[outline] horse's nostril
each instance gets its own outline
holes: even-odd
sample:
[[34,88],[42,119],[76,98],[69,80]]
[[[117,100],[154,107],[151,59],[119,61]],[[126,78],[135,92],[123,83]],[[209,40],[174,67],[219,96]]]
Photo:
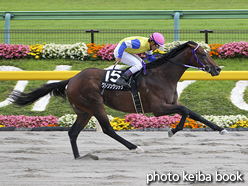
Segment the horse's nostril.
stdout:
[[220,72],[221,70],[220,66],[219,68],[218,66],[216,69],[217,72]]

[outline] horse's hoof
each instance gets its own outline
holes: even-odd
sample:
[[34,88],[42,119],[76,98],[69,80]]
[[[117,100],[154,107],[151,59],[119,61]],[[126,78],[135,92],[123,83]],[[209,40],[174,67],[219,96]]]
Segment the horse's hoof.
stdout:
[[168,130],[168,136],[169,138],[173,136],[174,135],[171,128]]
[[83,156],[81,156],[75,159],[88,160],[99,160],[99,157],[90,153],[87,154]]
[[137,146],[137,148],[135,150],[136,153],[139,154],[144,153],[144,151],[141,147]]
[[225,135],[229,133],[226,129],[224,129],[218,133],[222,134],[220,135]]

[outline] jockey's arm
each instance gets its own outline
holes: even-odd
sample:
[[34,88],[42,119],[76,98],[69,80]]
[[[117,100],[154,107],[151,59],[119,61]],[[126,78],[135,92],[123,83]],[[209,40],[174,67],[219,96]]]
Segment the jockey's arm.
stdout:
[[152,50],[149,50],[145,52],[147,57],[147,60],[150,62],[152,62],[156,60],[156,57],[153,56]]
[[135,40],[127,40],[122,42],[120,48],[119,46],[118,54],[118,58],[122,58],[122,56],[126,48],[139,49],[141,44],[141,42],[137,39],[133,39]]
[[[126,48],[139,49],[141,45],[141,44],[140,40],[136,39],[132,40],[127,40],[122,42],[120,48],[119,46],[118,54],[118,58],[116,60],[116,64],[119,63]],[[151,62],[156,60],[156,57],[153,56],[152,50],[149,50],[145,52],[147,56],[148,61]]]

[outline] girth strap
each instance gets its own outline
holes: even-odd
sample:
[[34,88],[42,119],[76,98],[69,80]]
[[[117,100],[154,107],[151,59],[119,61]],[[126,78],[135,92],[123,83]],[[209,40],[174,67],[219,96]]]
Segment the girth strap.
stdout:
[[144,113],[144,112],[140,96],[140,92],[139,94],[137,85],[133,79],[131,81],[131,92],[133,100],[134,106],[137,114],[138,113]]

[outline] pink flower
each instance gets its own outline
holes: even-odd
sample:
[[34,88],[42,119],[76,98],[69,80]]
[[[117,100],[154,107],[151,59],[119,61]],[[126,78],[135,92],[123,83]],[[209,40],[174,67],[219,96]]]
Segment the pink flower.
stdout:
[[229,43],[224,44],[223,46],[218,49],[219,57],[224,59],[230,57],[228,58],[241,57],[246,57],[248,56],[247,51],[248,53],[248,42],[242,41],[241,42],[237,43],[239,42],[232,42],[228,44]]
[[4,44],[0,44],[0,59],[19,59],[25,56],[29,53],[29,46],[21,45],[16,45]]
[[6,116],[0,115],[0,123],[2,123],[6,126],[5,127],[26,127],[30,128],[37,127],[46,126],[50,124],[52,125],[56,125],[58,122],[58,121],[57,117],[53,116],[26,116],[22,115],[16,116],[12,115],[10,116]]
[[154,116],[149,118],[145,116],[142,114],[130,114],[125,116],[125,121],[130,123],[131,126],[137,129],[150,128],[163,128],[168,127],[171,123],[175,123],[180,120],[181,116],[177,114],[173,116],[166,116],[156,117]]
[[105,59],[111,60],[115,58],[114,57],[113,53],[115,48],[118,44],[108,44],[107,42],[106,46],[100,49],[99,49],[98,53],[97,53],[99,57],[100,57],[104,60]]

